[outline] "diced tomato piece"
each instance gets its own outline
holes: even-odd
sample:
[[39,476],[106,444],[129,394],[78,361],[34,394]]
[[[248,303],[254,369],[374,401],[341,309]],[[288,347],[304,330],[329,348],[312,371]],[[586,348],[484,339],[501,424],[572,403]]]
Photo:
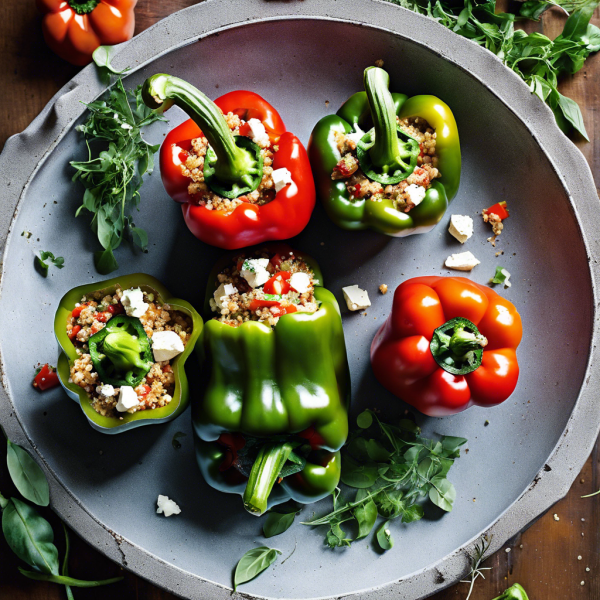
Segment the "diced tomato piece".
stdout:
[[282,314],[288,314],[297,312],[297,307],[294,305],[290,305],[286,307],[281,307]]
[[118,304],[112,304],[107,307],[107,311],[113,315],[120,314],[124,312],[124,308],[121,303],[116,303]]
[[273,300],[258,300],[256,299],[251,301],[249,308],[252,312],[262,308],[268,308],[278,306],[281,304],[277,301]]
[[279,271],[265,283],[263,290],[265,294],[270,294],[283,295],[289,292],[290,288],[289,280],[292,274],[288,271]]
[[152,388],[148,385],[144,385],[140,386],[140,391],[138,392],[138,396],[144,396],[150,393],[151,389]]
[[78,318],[80,315],[82,311],[87,305],[87,303],[83,303],[85,304],[80,304],[80,306],[74,308],[71,314],[72,317],[74,318]]
[[33,387],[41,391],[46,391],[44,390],[50,389],[59,385],[60,383],[57,373],[54,369],[47,364],[45,364],[40,370],[33,380]]
[[105,323],[111,318],[112,314],[108,311],[104,311],[97,314],[95,318],[96,318],[96,320],[100,322]]
[[279,268],[283,260],[279,253],[276,253],[270,260],[271,263],[276,269]]
[[506,207],[506,201],[502,201],[492,206],[484,211],[488,214],[493,213],[497,215],[502,220],[509,217],[509,213]]
[[162,368],[162,372],[165,373],[172,373],[173,371],[173,370],[170,364],[166,365]]
[[72,329],[70,333],[68,335],[69,339],[74,339],[78,332],[82,329],[80,325],[75,325]]
[[245,123],[239,127],[239,135],[246,136],[247,136],[251,134],[251,130],[250,126],[247,122]]

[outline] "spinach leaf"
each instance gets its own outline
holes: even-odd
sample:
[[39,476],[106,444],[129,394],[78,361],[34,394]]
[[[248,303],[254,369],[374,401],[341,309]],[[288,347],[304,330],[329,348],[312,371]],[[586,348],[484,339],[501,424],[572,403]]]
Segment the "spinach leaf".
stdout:
[[48,506],[49,502],[49,487],[45,476],[42,470],[25,449],[7,439],[7,464],[10,476],[17,489],[24,498],[40,506]]
[[2,514],[2,528],[6,541],[14,553],[22,560],[39,572],[51,575],[58,575],[58,552],[53,542],[54,536],[50,524],[31,506],[16,498],[11,498]]
[[378,543],[382,550],[386,551],[392,548],[394,543],[389,526],[390,526],[389,521],[386,521],[378,528],[376,536]]
[[237,591],[237,586],[247,582],[253,579],[265,570],[276,561],[277,555],[282,553],[278,550],[269,548],[265,546],[261,546],[247,551],[241,558],[236,567],[234,575],[234,591]]

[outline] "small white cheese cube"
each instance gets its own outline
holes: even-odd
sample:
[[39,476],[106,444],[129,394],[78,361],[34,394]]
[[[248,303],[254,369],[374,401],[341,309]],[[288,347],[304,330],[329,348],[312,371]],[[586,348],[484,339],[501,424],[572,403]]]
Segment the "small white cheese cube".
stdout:
[[286,167],[277,169],[272,172],[272,178],[274,183],[275,189],[277,193],[287,185],[292,183],[291,173]]
[[446,259],[445,264],[447,268],[463,271],[470,271],[477,265],[481,263],[472,253],[467,251],[462,253],[453,254]]
[[371,305],[367,291],[361,289],[356,285],[341,288],[349,310],[354,311],[365,309]]
[[426,188],[422,186],[414,184],[412,184],[407,187],[405,191],[408,195],[411,203],[415,206],[419,205],[425,197],[426,193]]
[[150,305],[143,301],[143,293],[140,288],[134,288],[123,291],[121,302],[127,315],[131,317],[142,317],[147,311]]
[[303,272],[296,272],[291,275],[290,280],[290,286],[296,291],[301,294],[307,292],[309,288],[310,284],[310,278],[308,274]]
[[354,124],[354,129],[356,130],[352,133],[346,135],[346,137],[354,142],[354,143],[358,143],[365,134],[366,133],[362,130],[360,128],[357,124]]
[[104,384],[96,387],[96,392],[101,396],[105,398],[109,398],[115,395],[115,391],[113,386],[109,384]]
[[155,361],[158,362],[169,360],[180,354],[184,351],[184,345],[179,335],[173,331],[158,331],[153,333],[152,340],[152,348]]
[[268,281],[270,275],[266,268],[269,263],[269,259],[263,258],[258,259],[248,259],[244,261],[241,272],[241,275],[249,284],[253,288],[259,287]]
[[168,517],[174,514],[181,514],[181,509],[175,502],[164,495],[159,495],[157,501],[157,508],[156,512],[159,514],[164,514],[165,517]]
[[133,387],[129,386],[121,386],[119,396],[118,402],[116,406],[117,411],[122,412],[126,412],[130,409],[138,405],[139,401],[138,397]]
[[470,216],[460,215],[452,215],[451,218],[449,228],[449,233],[454,237],[463,245],[473,234],[474,228],[473,220]]
[[247,121],[251,131],[253,141],[260,146],[264,146],[269,144],[270,140],[265,128],[263,124],[260,120],[255,118],[252,118]]
[[221,309],[225,308],[223,301],[229,296],[237,292],[238,291],[233,284],[226,284],[222,283],[214,292],[214,297],[217,307]]

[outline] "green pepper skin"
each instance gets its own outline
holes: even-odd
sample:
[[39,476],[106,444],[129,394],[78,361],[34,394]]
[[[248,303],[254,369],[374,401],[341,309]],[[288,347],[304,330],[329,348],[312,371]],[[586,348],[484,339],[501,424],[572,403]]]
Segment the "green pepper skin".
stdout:
[[[197,311],[187,301],[171,297],[169,291],[154,277],[140,272],[73,288],[63,296],[55,313],[54,328],[56,337],[62,351],[58,360],[57,370],[60,382],[69,397],[78,402],[90,425],[95,429],[106,434],[115,434],[145,425],[165,423],[174,419],[182,413],[189,403],[189,384],[184,368],[185,363],[202,331],[203,321]],[[192,319],[193,329],[184,351],[171,361],[175,380],[175,388],[172,401],[168,405],[149,411],[141,411],[133,413],[123,413],[121,420],[101,415],[94,410],[89,397],[83,388],[69,382],[71,365],[78,357],[75,347],[69,338],[66,331],[67,320],[75,306],[83,296],[98,291],[104,291],[108,294],[113,293],[117,284],[123,289],[140,287],[144,291],[154,294],[156,300],[184,313]]]
[[519,583],[515,583],[502,594],[493,600],[529,600],[526,592],[523,587]]
[[405,94],[392,93],[397,115],[401,118],[421,116],[436,130],[436,151],[439,160],[438,167],[443,176],[433,181],[423,201],[408,213],[396,211],[391,200],[374,201],[362,199],[351,200],[343,180],[332,180],[331,175],[335,166],[341,158],[334,135],[336,131],[347,134],[352,132],[355,124],[365,131],[372,127],[370,111],[366,92],[359,92],[351,96],[334,115],[329,115],[321,119],[314,128],[309,142],[308,151],[318,194],[329,217],[341,228],[351,230],[372,229],[391,236],[400,237],[428,232],[441,220],[450,201],[455,197],[460,183],[461,161],[459,137],[455,119],[449,107],[435,96],[421,95],[408,98]]
[[[235,328],[212,319],[207,321],[196,349],[201,366],[200,391],[192,403],[192,418],[195,436],[197,461],[205,479],[211,486],[221,491],[243,495],[247,480],[234,469],[220,470],[226,451],[217,441],[222,433],[230,432],[259,437],[268,437],[299,433],[314,427],[315,436],[311,441],[312,450],[304,471],[285,478],[274,487],[269,498],[269,507],[291,498],[304,503],[313,502],[330,494],[338,484],[340,475],[339,451],[348,436],[348,412],[350,389],[350,377],[339,307],[333,294],[322,287],[322,276],[318,267],[310,257],[294,251],[295,255],[308,263],[320,283],[315,289],[315,297],[322,303],[314,314],[298,312],[283,315],[274,329],[255,321],[249,321]],[[211,274],[207,288],[206,307],[215,290],[216,276],[239,252],[219,262]],[[270,246],[273,255],[274,249],[290,249],[279,244]]]

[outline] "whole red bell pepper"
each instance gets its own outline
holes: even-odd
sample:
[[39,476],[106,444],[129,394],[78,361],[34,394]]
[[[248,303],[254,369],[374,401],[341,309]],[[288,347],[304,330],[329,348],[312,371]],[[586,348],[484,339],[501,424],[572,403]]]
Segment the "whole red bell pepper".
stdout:
[[458,413],[473,405],[489,407],[502,403],[512,394],[516,386],[519,372],[516,351],[522,337],[522,321],[514,305],[489,288],[462,277],[442,277],[430,276],[410,279],[400,285],[395,291],[391,314],[377,333],[371,345],[371,362],[376,377],[388,390],[426,415],[438,417]]
[[116,45],[132,38],[135,27],[134,8],[138,0],[36,0],[37,7],[44,15],[42,25],[44,38],[49,47],[60,57],[75,65],[82,66],[92,62],[92,54],[100,45]]
[[[308,223],[316,201],[315,187],[306,151],[297,137],[286,130],[284,123],[276,110],[259,95],[248,91],[234,91],[220,97],[214,103],[201,92],[183,80],[168,75],[158,74],[145,81],[142,97],[148,106],[165,110],[174,103],[193,117],[171,131],[164,140],[160,152],[160,166],[163,183],[168,194],[177,202],[181,203],[184,218],[191,232],[203,242],[225,249],[237,249],[268,241],[287,239],[299,234]],[[193,140],[205,135],[216,158],[215,173],[207,172],[205,159],[204,180],[210,190],[220,196],[244,201],[231,211],[211,210],[202,205],[187,190],[192,179],[183,174],[184,165]],[[292,183],[284,186],[269,203],[260,205],[245,201],[245,195],[257,188],[263,176],[260,148],[250,140],[251,131],[247,122],[251,119],[257,119],[263,124],[271,142],[277,149],[274,153],[272,170],[284,168],[290,171]],[[237,136],[233,135],[223,116],[232,112],[244,121]]]

